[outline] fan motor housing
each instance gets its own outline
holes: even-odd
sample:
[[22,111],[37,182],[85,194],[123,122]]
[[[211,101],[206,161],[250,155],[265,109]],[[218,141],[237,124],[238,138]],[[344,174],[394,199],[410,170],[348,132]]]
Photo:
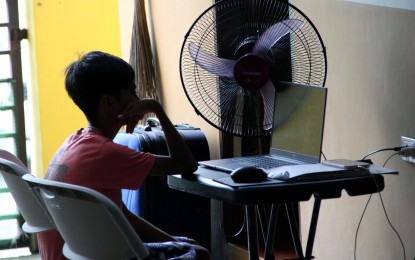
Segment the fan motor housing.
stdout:
[[236,63],[234,67],[234,77],[236,81],[239,85],[245,89],[250,90],[255,90],[263,87],[269,78],[269,66],[267,62],[260,56],[251,54],[247,54],[239,59]]

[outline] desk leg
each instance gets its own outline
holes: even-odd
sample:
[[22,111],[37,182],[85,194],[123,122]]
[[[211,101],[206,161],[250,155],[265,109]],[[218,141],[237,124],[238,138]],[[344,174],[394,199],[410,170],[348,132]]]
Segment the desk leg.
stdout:
[[273,260],[274,258],[274,253],[273,249],[274,243],[275,233],[277,221],[278,212],[279,208],[279,204],[273,204],[271,208],[270,218],[268,228],[265,245],[265,251],[264,260]]
[[227,255],[227,244],[226,237],[221,227],[223,227],[223,203],[217,200],[211,199],[211,259],[226,259]]
[[304,259],[304,256],[300,238],[299,237],[299,233],[297,224],[295,216],[294,216],[292,208],[290,208],[288,207],[293,205],[290,203],[285,203],[285,206],[289,224],[293,241],[296,253],[298,258],[300,259]]
[[254,205],[246,205],[245,208],[245,214],[247,221],[247,229],[248,233],[247,234],[248,242],[249,260],[258,260],[259,257],[258,240],[257,217],[256,212],[256,206]]
[[314,199],[315,199],[313,208],[312,217],[310,224],[309,234],[307,243],[306,252],[306,259],[313,259],[312,252],[315,237],[319,213],[321,202],[320,196],[318,194],[314,194]]
[[261,234],[264,236],[262,237],[264,242],[264,244],[267,239],[267,236],[266,236],[268,228],[269,221],[267,217],[268,214],[267,213],[265,207],[265,205],[257,205],[256,207],[259,218],[259,222],[261,230]]

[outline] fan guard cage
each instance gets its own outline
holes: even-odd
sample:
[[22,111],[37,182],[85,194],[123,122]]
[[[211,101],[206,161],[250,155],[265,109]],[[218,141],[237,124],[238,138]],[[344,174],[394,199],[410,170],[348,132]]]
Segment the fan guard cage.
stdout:
[[247,90],[238,85],[234,78],[219,76],[210,73],[198,65],[192,58],[189,52],[189,43],[195,44],[213,56],[229,59],[238,59],[250,52],[252,47],[261,34],[274,24],[289,19],[297,19],[303,22],[303,26],[281,38],[266,54],[266,60],[270,64],[271,80],[275,87],[281,81],[320,86],[325,84],[327,66],[325,49],[321,37],[313,24],[301,11],[291,4],[276,0],[224,0],[213,5],[200,15],[190,28],[183,43],[180,58],[180,74],[184,90],[195,111],[213,126],[224,132],[243,137],[257,137],[266,136],[271,133],[272,125],[264,125],[263,114],[264,109],[274,109],[274,103],[265,105],[258,90]]

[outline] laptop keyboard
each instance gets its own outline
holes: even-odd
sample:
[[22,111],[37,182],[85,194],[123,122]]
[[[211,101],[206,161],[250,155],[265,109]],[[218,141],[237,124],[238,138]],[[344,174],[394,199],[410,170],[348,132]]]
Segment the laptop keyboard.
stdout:
[[233,162],[248,166],[256,166],[262,168],[267,169],[288,165],[294,165],[292,164],[294,163],[276,159],[268,156],[247,156],[249,157],[232,158]]

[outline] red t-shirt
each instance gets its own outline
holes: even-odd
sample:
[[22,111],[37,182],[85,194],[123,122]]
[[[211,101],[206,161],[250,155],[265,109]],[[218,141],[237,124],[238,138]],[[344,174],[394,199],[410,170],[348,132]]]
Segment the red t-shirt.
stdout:
[[[155,156],[151,154],[135,151],[129,148],[115,143],[101,134],[99,130],[90,128],[86,129],[81,129],[68,138],[55,154],[49,164],[45,178],[88,187],[100,192],[120,206],[122,205],[121,189],[136,189],[140,187],[149,173],[155,161]],[[62,249],[64,242],[58,231],[54,231],[43,232],[38,234],[39,246],[42,259],[48,260],[65,259],[62,254]]]

